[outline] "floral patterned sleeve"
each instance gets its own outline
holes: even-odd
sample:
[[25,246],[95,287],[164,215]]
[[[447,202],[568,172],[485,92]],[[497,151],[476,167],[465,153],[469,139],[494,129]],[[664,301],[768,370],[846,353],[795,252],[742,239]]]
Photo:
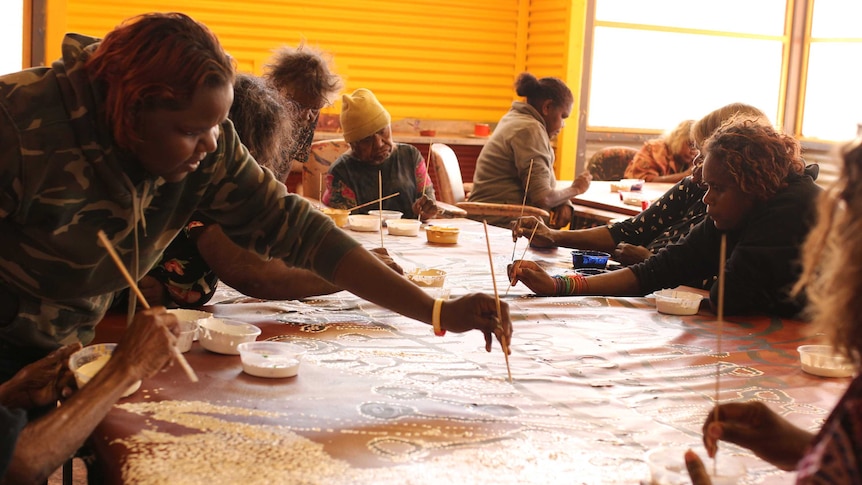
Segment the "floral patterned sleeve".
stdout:
[[809,449],[798,465],[797,484],[813,484],[862,483],[862,430],[862,381],[860,377],[856,377],[830,415]]
[[435,194],[432,181],[428,173],[425,159],[420,155],[419,160],[416,166],[415,172],[417,192],[425,195],[430,199],[435,200]]
[[324,205],[332,208],[349,209],[358,205],[356,193],[351,188],[347,182],[346,173],[343,169],[345,165],[340,157],[332,166],[329,172],[326,176],[326,188],[321,200]]
[[179,307],[196,307],[206,304],[212,297],[215,292],[218,282],[218,278],[214,271],[210,268],[199,252],[195,243],[196,235],[205,228],[206,223],[200,220],[192,220],[175,238],[165,251],[161,259],[147,274],[163,284],[172,301]]

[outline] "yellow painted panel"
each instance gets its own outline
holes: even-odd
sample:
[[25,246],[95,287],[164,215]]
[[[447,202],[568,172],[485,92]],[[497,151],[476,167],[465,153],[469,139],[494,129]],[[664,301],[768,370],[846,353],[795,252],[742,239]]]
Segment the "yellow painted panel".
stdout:
[[[225,49],[236,58],[240,69],[260,73],[274,48],[284,44],[295,45],[302,40],[331,54],[334,69],[344,77],[347,92],[362,86],[372,89],[383,99],[388,99],[387,106],[394,118],[429,117],[435,119],[494,122],[508,107],[513,96],[512,84],[517,74],[516,44],[522,2],[518,0],[498,0],[491,9],[485,4],[468,5],[458,0],[418,0],[402,2],[396,0],[277,1],[237,2],[233,0],[185,0],[181,10],[204,23],[218,35]],[[133,0],[106,3],[99,0],[65,0],[66,24],[56,28],[100,36],[112,29],[123,19],[145,11],[173,11],[177,2]],[[51,45],[49,57],[59,56],[59,48]]]
[[[219,38],[226,50],[237,59],[238,69],[260,74],[274,47],[305,42],[332,55],[333,69],[344,77],[346,92],[362,86],[374,90],[395,118],[417,118],[496,122],[516,97],[512,84],[521,70],[564,78],[575,73],[569,64],[580,62],[580,46],[574,54],[567,40],[572,38],[570,13],[583,7],[583,0],[497,0],[492,3],[466,3],[461,0],[362,0],[291,0],[257,0],[249,3],[232,0],[184,0],[179,8],[176,0],[126,0],[122,3],[99,0],[48,0],[47,60],[58,58],[61,35],[68,30],[101,37],[124,19],[144,12],[181,10],[207,25]],[[578,130],[571,123],[560,146],[565,147],[567,135]],[[577,93],[579,78],[571,77],[568,84]],[[325,112],[338,113],[338,104]]]

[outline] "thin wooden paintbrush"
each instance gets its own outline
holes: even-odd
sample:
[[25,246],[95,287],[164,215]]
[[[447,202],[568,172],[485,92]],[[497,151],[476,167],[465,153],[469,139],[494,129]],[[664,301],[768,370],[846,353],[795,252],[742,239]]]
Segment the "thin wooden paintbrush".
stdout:
[[[113,247],[110,241],[101,229],[98,233],[98,237],[105,247],[107,251],[129,285],[131,289],[135,294],[144,308],[149,309],[150,307],[146,299]],[[189,378],[193,382],[198,382],[199,380],[195,372],[179,350],[175,345],[172,349],[175,360],[179,363]]]
[[[490,245],[490,241],[488,235],[487,221],[483,220],[487,248],[494,291],[497,315],[499,319],[502,319],[501,305],[498,293],[491,250]],[[509,346],[505,335],[501,332],[500,342],[504,354],[508,377],[510,383],[513,382],[509,361]]]

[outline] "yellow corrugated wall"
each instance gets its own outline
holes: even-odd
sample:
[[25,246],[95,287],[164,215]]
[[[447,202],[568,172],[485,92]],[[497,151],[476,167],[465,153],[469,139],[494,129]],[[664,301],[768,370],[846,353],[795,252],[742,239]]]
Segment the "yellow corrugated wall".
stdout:
[[[107,4],[102,0],[48,0],[47,60],[59,58],[59,42],[66,31],[102,36],[124,19],[143,12],[181,10],[210,27],[237,61],[240,70],[260,74],[274,47],[297,44],[302,40],[332,54],[335,70],[345,78],[347,92],[363,86],[375,92],[395,119],[410,118],[496,122],[516,97],[512,85],[517,74],[525,69],[539,76],[551,75],[569,79],[569,86],[577,93],[580,76],[570,77],[569,23],[573,2],[562,0],[498,0],[494,2],[471,4],[456,0],[326,0],[258,0],[250,3],[231,0],[186,0],[182,1],[128,0]],[[578,131],[574,125],[561,136],[558,156],[563,177],[568,179],[574,150],[566,141]],[[338,113],[338,104],[327,111]]]
[[572,180],[575,176],[575,169],[577,138],[577,124],[579,109],[578,98],[582,68],[583,34],[585,22],[586,0],[531,0],[528,18],[528,37],[526,53],[525,69],[538,77],[553,76],[563,79],[573,92],[575,102],[570,117],[566,122],[566,127],[557,138],[557,158],[556,169],[558,179]]

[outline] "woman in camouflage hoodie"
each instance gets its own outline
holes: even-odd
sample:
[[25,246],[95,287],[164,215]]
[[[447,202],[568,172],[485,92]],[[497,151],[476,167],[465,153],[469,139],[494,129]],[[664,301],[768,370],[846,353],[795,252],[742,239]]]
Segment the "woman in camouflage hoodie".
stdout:
[[[69,33],[63,41],[62,58],[49,67],[39,67],[0,77],[0,245],[0,382],[65,342],[89,343],[115,292],[126,285],[104,248],[97,243],[97,231],[104,230],[132,272],[139,276],[147,272],[196,210],[218,223],[234,242],[265,257],[281,258],[290,265],[308,268],[335,284],[411,318],[431,324],[434,300],[391,270],[300,197],[288,194],[284,186],[256,163],[239,140],[227,117],[233,96],[234,64],[209,29],[181,13],[142,15],[117,27],[102,40]],[[482,330],[489,351],[492,335],[511,335],[507,305],[498,317],[493,296],[476,294],[445,302],[440,313],[441,328],[457,332]]]

